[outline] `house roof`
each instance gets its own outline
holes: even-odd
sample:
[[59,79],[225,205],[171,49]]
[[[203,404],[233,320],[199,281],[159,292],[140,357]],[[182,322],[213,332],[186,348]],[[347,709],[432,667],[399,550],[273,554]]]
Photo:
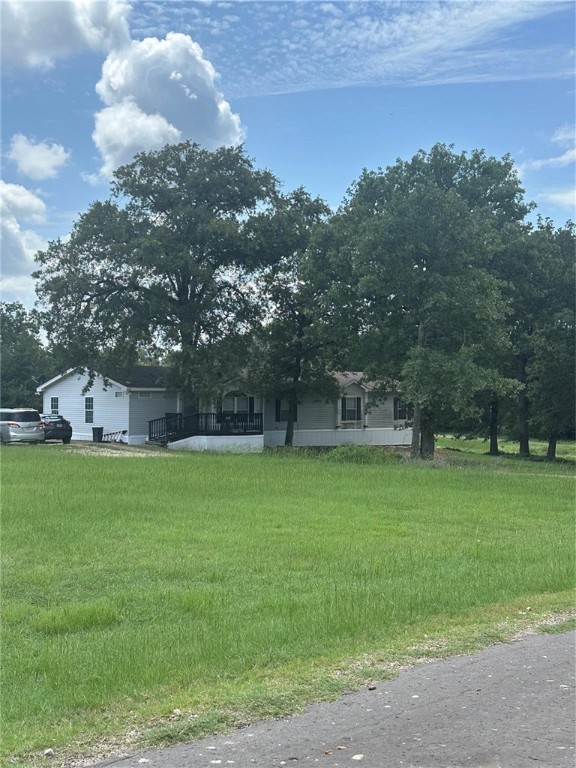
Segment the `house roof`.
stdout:
[[[105,377],[113,383],[132,389],[140,389],[149,390],[153,389],[164,390],[163,377],[168,369],[162,366],[143,366],[135,365],[128,368],[111,371]],[[38,386],[36,391],[40,393],[53,384],[63,379],[76,371],[81,372],[80,368],[71,368]]]
[[165,389],[163,378],[168,369],[164,366],[142,365],[134,365],[127,369],[120,369],[112,371],[108,374],[107,378],[132,389]]
[[334,372],[333,375],[339,385],[343,388],[355,384],[357,385],[366,391],[370,391],[374,388],[374,384],[364,380],[364,372]]

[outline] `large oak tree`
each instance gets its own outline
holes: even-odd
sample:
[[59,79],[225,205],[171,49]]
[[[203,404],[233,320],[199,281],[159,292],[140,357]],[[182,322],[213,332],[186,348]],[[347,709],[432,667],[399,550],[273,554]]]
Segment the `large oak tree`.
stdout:
[[[77,221],[68,240],[51,241],[47,249],[37,254],[38,270],[35,274],[44,327],[53,346],[61,351],[63,364],[104,371],[134,361],[140,352],[169,354],[172,386],[190,396],[209,377],[217,377],[223,366],[229,375],[234,351],[240,348],[247,327],[257,311],[252,276],[267,256],[249,224],[252,216],[271,207],[277,195],[277,181],[269,171],[256,169],[241,147],[222,148],[210,153],[193,143],[186,142],[136,156],[133,162],[115,171],[111,199],[93,204]],[[220,366],[213,358],[224,357]]]
[[437,414],[448,411],[465,414],[475,407],[475,394],[487,391],[508,391],[512,384],[499,372],[497,362],[507,344],[504,320],[507,311],[498,280],[490,270],[491,260],[501,247],[501,231],[507,224],[521,221],[529,210],[511,160],[487,157],[482,151],[459,153],[440,143],[427,152],[421,151],[409,161],[399,161],[384,171],[364,171],[331,223],[332,233],[326,239],[325,250],[328,267],[338,273],[340,290],[329,289],[327,300],[332,303],[335,321],[341,316],[343,343],[357,345],[357,338],[344,336],[356,321],[367,364],[365,368],[372,377],[395,382],[406,400],[414,404],[414,430],[413,455],[430,456],[434,451],[434,436]]

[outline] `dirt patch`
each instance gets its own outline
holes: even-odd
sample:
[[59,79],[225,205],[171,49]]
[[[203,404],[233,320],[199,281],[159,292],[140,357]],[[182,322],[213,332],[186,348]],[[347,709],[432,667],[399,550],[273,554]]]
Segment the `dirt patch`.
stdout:
[[80,441],[76,441],[65,448],[67,452],[83,455],[100,456],[126,457],[131,458],[137,457],[144,458],[154,457],[171,458],[178,455],[159,446],[149,445],[129,445],[121,443],[110,443],[106,442],[98,443]]

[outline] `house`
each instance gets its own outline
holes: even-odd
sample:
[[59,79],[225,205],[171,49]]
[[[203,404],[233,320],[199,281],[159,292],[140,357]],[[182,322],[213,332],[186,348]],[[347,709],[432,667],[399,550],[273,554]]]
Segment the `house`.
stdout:
[[[119,439],[130,444],[157,442],[174,449],[218,451],[259,452],[266,446],[280,446],[284,444],[289,404],[275,398],[268,398],[256,393],[244,392],[240,384],[230,384],[218,399],[201,401],[195,413],[184,413],[177,396],[170,396],[162,385],[163,368],[156,366],[136,366],[126,375],[107,378],[97,375],[90,389],[84,393],[89,378],[85,372],[72,369],[40,386],[37,391],[44,396],[44,412],[60,412],[72,422],[74,439],[91,440],[93,427],[103,427],[104,440]],[[361,372],[334,373],[340,390],[339,398],[310,397],[298,405],[294,427],[293,446],[334,446],[345,444],[388,446],[410,445],[412,433],[406,409],[398,397],[392,393],[377,396],[373,385],[365,381]]]
[[[392,393],[382,396],[376,393],[374,385],[364,381],[362,372],[334,373],[341,395],[333,400],[321,396],[310,397],[298,405],[294,427],[293,445],[299,447],[330,447],[346,444],[382,446],[410,446],[412,431],[406,408],[399,398]],[[257,452],[268,446],[280,446],[284,444],[288,414],[288,403],[275,398],[267,398],[255,393],[243,392],[241,385],[232,384],[217,401],[200,401],[198,413],[187,415],[181,414],[151,422],[150,439],[164,442],[172,449]]]
[[73,430],[73,440],[93,440],[93,429],[102,429],[104,440],[125,442],[131,444],[143,444],[148,440],[150,420],[178,411],[178,398],[168,394],[161,380],[165,370],[162,366],[132,366],[129,370],[112,374],[107,379],[97,373],[90,388],[84,391],[90,381],[87,372],[76,368],[72,368],[39,386],[36,391],[43,396],[43,413],[61,413],[71,422]]
[[[387,446],[410,445],[412,432],[405,406],[393,392],[382,396],[376,394],[374,384],[364,381],[363,372],[344,372],[334,374],[340,389],[340,397],[335,400],[328,400],[319,396],[309,398],[297,407],[293,445],[298,446],[333,446],[348,444]],[[283,445],[286,427],[287,403],[267,400],[264,412],[264,445]]]

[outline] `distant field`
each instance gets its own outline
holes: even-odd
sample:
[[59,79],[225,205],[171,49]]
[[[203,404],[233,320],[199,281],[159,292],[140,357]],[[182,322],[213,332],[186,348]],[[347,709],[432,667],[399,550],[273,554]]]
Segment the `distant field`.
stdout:
[[43,763],[42,750],[49,746],[59,753],[112,749],[138,729],[154,741],[183,739],[256,718],[294,711],[308,701],[336,696],[341,690],[390,673],[390,663],[476,648],[554,613],[565,614],[574,602],[574,464],[473,459],[446,450],[431,464],[390,460],[368,464],[281,452],[252,456],[157,453],[83,453],[72,446],[12,446],[1,450],[3,590],[2,754],[29,765]]

